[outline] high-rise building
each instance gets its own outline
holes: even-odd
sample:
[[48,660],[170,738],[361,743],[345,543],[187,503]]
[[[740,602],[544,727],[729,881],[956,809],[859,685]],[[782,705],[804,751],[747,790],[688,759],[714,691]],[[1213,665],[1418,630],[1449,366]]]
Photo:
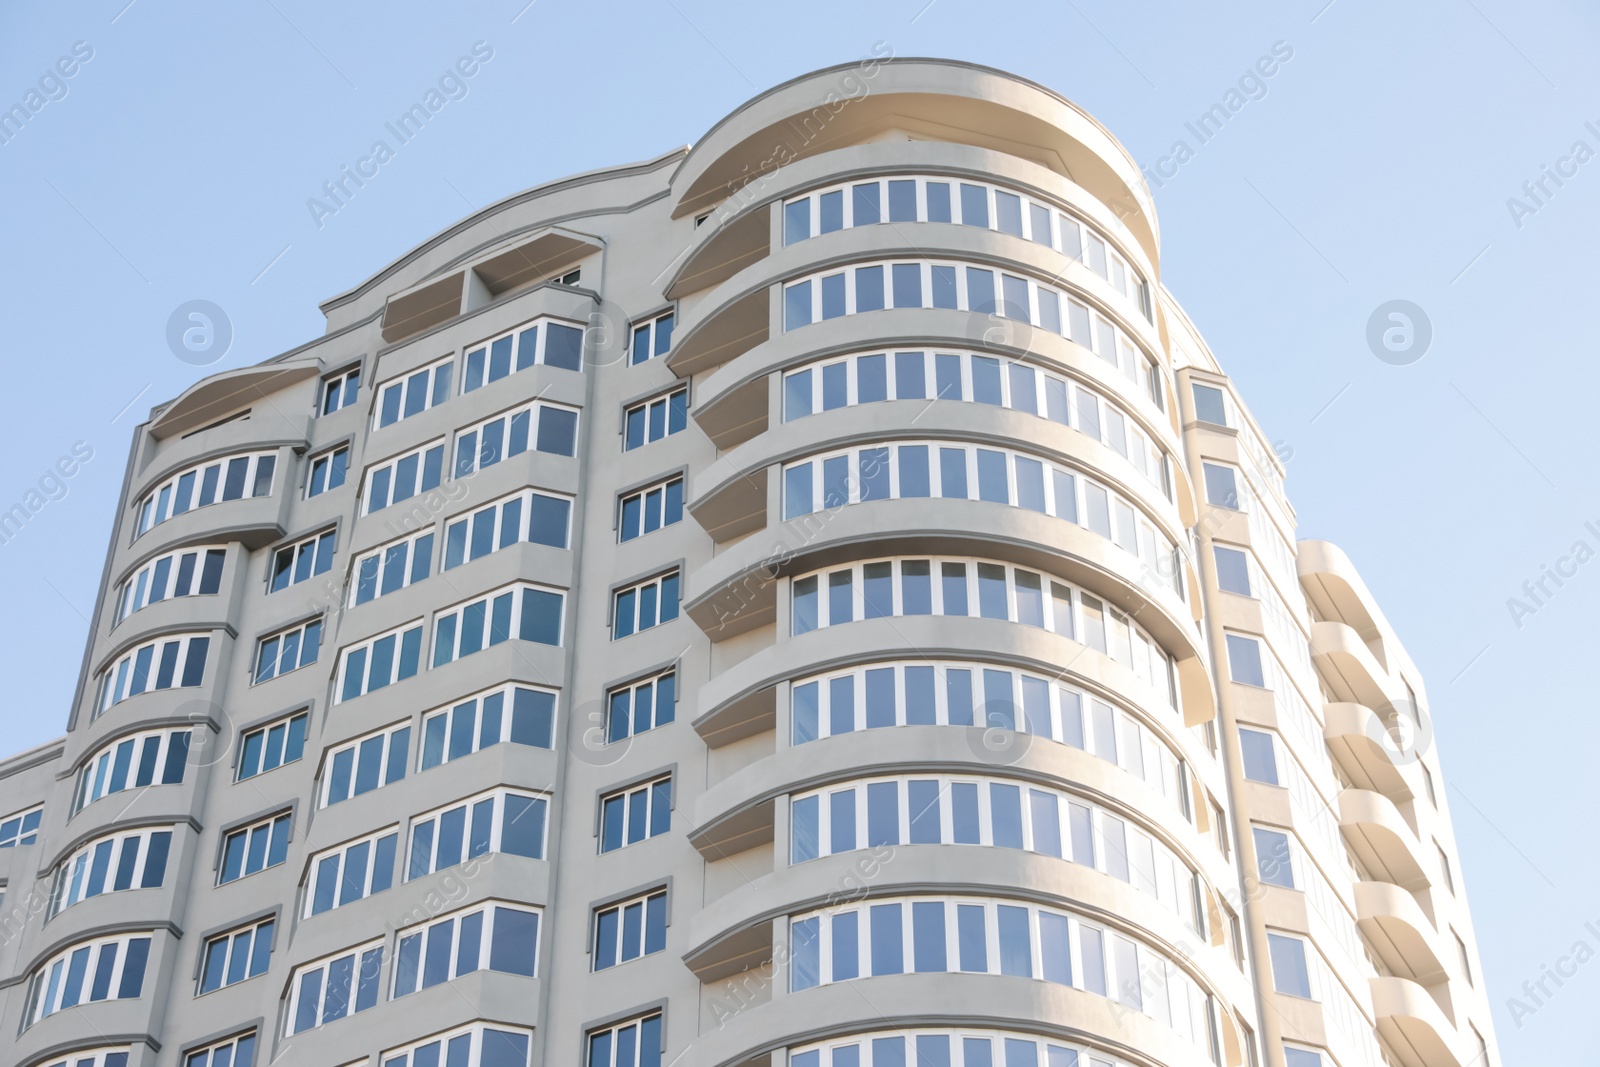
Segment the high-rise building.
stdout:
[[531,188],[463,219],[324,305],[326,335],[261,363],[212,375],[156,409],[136,432],[66,736],[0,764],[0,1044],[17,1067],[343,1067],[656,1067],[1176,1067],[1489,1067],[1498,1060],[1422,680],[1349,560],[1329,543],[1297,541],[1280,458],[1175,300],[1160,285],[1157,220],[1137,165],[1104,128],[1056,93],[1006,73],[948,60],[872,60],[801,77],[747,102],[688,149]]

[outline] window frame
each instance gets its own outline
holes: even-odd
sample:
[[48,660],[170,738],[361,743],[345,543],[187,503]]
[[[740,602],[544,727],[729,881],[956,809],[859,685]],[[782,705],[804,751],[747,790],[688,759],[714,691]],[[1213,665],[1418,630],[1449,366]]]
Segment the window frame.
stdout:
[[[114,601],[113,626],[119,624],[133,614],[154,603],[189,596],[216,595],[220,593],[222,574],[227,562],[227,547],[223,545],[202,545],[172,550],[147,560],[118,585]],[[187,592],[179,589],[185,557],[194,557]],[[162,597],[154,598],[157,571],[162,571]],[[217,559],[213,573],[212,560]],[[207,590],[207,584],[215,587]]]
[[[306,471],[304,499],[309,499],[343,487],[348,480],[351,449],[349,443],[343,443],[314,454],[308,458]],[[343,463],[339,462],[342,455]]]
[[[206,937],[202,942],[199,953],[194,996],[198,997],[237,985],[266,973],[269,967],[276,937],[276,913]],[[241,974],[232,978],[235,951],[240,948],[240,938],[247,936],[250,940],[243,950],[247,953]],[[209,984],[213,952],[221,951],[220,970],[216,984]],[[263,959],[260,947],[262,934],[266,936],[266,950]]]
[[[381,999],[381,973],[384,938],[364,942],[299,965],[290,974],[285,1002],[284,1037],[293,1037],[351,1017],[376,1006]],[[326,1016],[330,986],[328,980],[334,966],[347,958],[351,960],[350,980],[344,1012],[330,1018]],[[316,1020],[305,1027],[296,1027],[304,1006],[305,982],[313,974],[320,975],[316,991],[313,1015]],[[366,973],[370,962],[372,971],[369,979]],[[370,989],[371,999],[362,1003]]]
[[[383,543],[354,557],[350,563],[347,606],[352,608],[371,602],[432,577],[436,535],[432,525]],[[396,564],[394,552],[404,546],[404,558],[398,561],[400,584],[391,586],[388,580],[392,565]],[[361,598],[369,563],[375,563],[371,580],[372,596]]]
[[[676,802],[672,771],[667,771],[608,790],[598,797],[596,836],[599,854],[605,855],[671,832],[671,821]],[[613,810],[618,813],[616,825],[619,836],[615,844],[609,844]],[[632,836],[635,824],[642,833],[637,837]],[[634,818],[635,809],[643,807],[638,817]]]
[[[324,617],[320,615],[263,635],[256,640],[254,654],[251,659],[251,686],[263,684],[317,663],[320,659]],[[268,651],[269,646],[273,646],[273,666],[270,672],[263,674],[261,669]],[[284,667],[290,637],[295,637],[293,644],[295,659],[292,666]]]
[[[173,517],[220,503],[271,496],[276,483],[278,451],[274,449],[223,455],[184,468],[167,477],[140,497],[134,508],[134,541]],[[244,461],[239,496],[227,496],[233,464],[238,461]],[[177,507],[180,495],[187,495],[188,501],[180,512]],[[267,486],[257,492],[264,477]]]
[[[681,593],[682,569],[675,566],[652,576],[614,588],[612,592],[609,625],[612,641],[618,641],[676,620],[681,616]],[[653,621],[645,621],[652,616],[646,609],[647,602],[653,604]],[[624,629],[624,610],[630,616]],[[645,592],[654,589],[653,597],[646,597]]]
[[[628,352],[630,366],[637,366],[668,354],[671,349],[671,337],[675,324],[675,307],[641,320],[636,320],[631,326]],[[645,343],[644,354],[641,358],[639,345],[642,336]]]
[[[371,429],[374,433],[432,409],[451,398],[455,384],[453,371],[455,358],[452,354],[378,382],[375,387]],[[412,411],[407,410],[414,383],[421,391],[421,406]],[[396,396],[397,415],[392,419],[385,421],[387,397]],[[425,382],[417,383],[418,377],[425,377]]]
[[[288,808],[226,828],[221,833],[216,854],[214,887],[231,884],[287,862],[289,847],[293,837],[293,808]],[[238,842],[239,865],[237,873],[229,874],[230,857],[234,854],[234,842]],[[262,841],[259,851],[259,865],[251,869],[257,840]]]
[[[274,549],[269,558],[265,584],[267,595],[284,591],[331,570],[337,551],[337,527],[329,527],[307,537],[299,539]],[[300,564],[302,559],[310,560],[302,575]],[[288,576],[280,586],[279,576]],[[284,564],[284,556],[288,556],[286,568]]]
[[[400,854],[400,823],[392,823],[373,832],[335,844],[310,855],[306,862],[306,873],[301,888],[302,898],[300,919],[306,920],[344,907],[393,888],[395,881],[395,866]],[[350,884],[352,853],[364,847],[361,857],[363,864],[359,895],[344,899],[346,889]],[[326,908],[317,908],[325,863],[331,859],[338,860],[329,875],[328,896],[331,902]],[[390,839],[388,871],[384,872],[380,866],[385,839]]]
[[[666,950],[667,929],[671,926],[669,886],[664,884],[626,898],[595,906],[591,910],[589,949],[591,973],[598,973]],[[626,956],[628,937],[628,912],[634,908],[639,909],[638,954]],[[607,935],[607,917],[614,915],[614,951],[607,956],[609,962],[601,963],[601,950]]]
[[[679,384],[623,407],[622,418],[622,452],[631,452],[687,430],[689,404],[687,385]],[[660,433],[655,433],[655,412],[660,409]],[[637,415],[639,432],[636,439],[633,429]]]
[[[370,463],[362,473],[361,483],[360,516],[371,515],[429,492],[444,484],[446,478],[445,463],[448,452],[449,436],[439,436],[404,451]],[[414,477],[404,496],[396,496],[398,486],[395,479],[403,465],[414,458],[416,462]],[[380,475],[387,475],[383,479],[383,503],[373,506],[378,498],[375,492]]]
[[361,365],[358,363],[339,372],[322,378],[317,407],[317,417],[324,417],[345,409],[353,405],[359,397]]
[[[380,632],[362,640],[345,645],[339,650],[332,703],[336,705],[374,692],[413,677],[424,669],[427,627],[424,618],[417,618]],[[371,654],[380,644],[391,639],[393,643],[388,652],[389,677],[374,685],[374,671],[377,664]],[[408,655],[407,642],[413,632],[416,636],[414,650],[415,664],[409,673],[405,673]],[[361,679],[356,692],[350,692],[353,661]]]
[[[328,746],[324,751],[316,782],[317,810],[322,810],[377,790],[405,779],[409,769],[412,720],[408,718]],[[367,789],[359,789],[364,753],[373,741],[378,742],[375,772],[379,780]],[[349,752],[347,790],[344,796],[332,799],[338,760]]]

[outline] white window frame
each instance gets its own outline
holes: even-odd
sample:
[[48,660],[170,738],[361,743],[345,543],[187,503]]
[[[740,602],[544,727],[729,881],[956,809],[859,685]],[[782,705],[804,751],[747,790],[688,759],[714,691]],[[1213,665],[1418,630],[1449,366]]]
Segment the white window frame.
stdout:
[[[560,648],[566,620],[566,590],[529,582],[516,582],[489,591],[470,600],[437,610],[433,620],[433,654],[429,668],[441,667],[511,640],[527,640]],[[523,637],[527,611],[540,601],[529,596],[534,593],[555,597],[558,606],[555,623],[557,640],[553,643]],[[478,636],[483,643],[468,649],[465,644],[468,635],[462,623],[468,611],[483,606],[482,628]],[[495,641],[495,613],[503,597],[511,597],[507,609],[507,627],[502,637]]]
[[[409,766],[409,747],[412,721],[408,718],[329,747],[325,751],[318,779],[318,810],[346,801],[404,779]],[[377,744],[379,782],[370,789],[356,792],[362,750],[375,740]],[[332,794],[336,760],[346,753],[350,754],[348,793],[334,800]],[[397,762],[394,757],[397,745],[403,746]]]
[[[534,961],[533,973],[523,976],[536,978],[539,943],[545,935],[543,908],[496,899],[490,899],[478,905],[432,917],[422,923],[399,929],[396,934],[389,999],[396,1000],[477,972],[490,970],[499,911],[517,912],[534,917],[534,930],[532,952]],[[441,937],[448,940],[446,977],[440,982],[425,984],[425,961],[432,958]],[[476,960],[463,959],[461,939],[463,921],[474,915],[483,917],[479,929]],[[401,989],[402,965],[415,945],[414,987]],[[448,923],[448,930],[435,934]]]
[[[664,727],[676,721],[677,697],[677,668],[675,666],[654,674],[624,684],[611,687],[608,691],[603,721],[600,725],[607,744],[622,741],[639,734]],[[651,724],[643,730],[636,730],[639,691],[648,686],[651,690]],[[627,694],[626,730],[620,733],[615,732],[617,698],[623,693]],[[661,698],[661,683],[671,679],[671,716],[665,719],[660,718]]]
[[[350,571],[348,607],[370,602],[431,577],[435,535],[434,529],[430,526],[420,531],[384,543],[356,557],[352,562]],[[363,573],[372,563],[374,595],[365,599],[360,599],[363,582]],[[386,581],[392,569],[397,566],[401,575],[400,582],[392,588],[385,589]],[[403,546],[404,554],[396,561],[391,555]],[[417,574],[419,562],[423,573]]]
[[[376,385],[372,425],[373,432],[395,425],[437,406],[450,398],[454,387],[453,373],[454,359],[452,355],[381,381]],[[383,418],[386,398],[391,395],[398,395],[398,415],[386,423]],[[414,386],[422,392],[422,406],[411,412],[405,410]]]
[[[88,950],[90,963],[85,965],[79,999],[71,1006],[142,997],[145,983],[149,978],[149,954],[153,947],[154,931],[145,930],[86,940],[69,945],[31,971],[27,1004],[23,1018],[23,1030],[67,1008],[64,1004],[67,982],[51,980],[51,972],[60,967],[59,979],[66,976],[72,956],[80,950]],[[120,996],[130,945],[137,941],[144,941],[146,950],[139,992],[132,997]],[[116,955],[107,985],[108,995],[101,1000],[91,1000],[90,996],[105,950],[115,946]]]
[[[565,494],[532,488],[505,495],[446,521],[440,571],[450,570],[518,544],[537,544],[564,550],[570,548],[572,514],[575,507],[575,498]],[[535,498],[544,501],[553,501],[566,505],[566,516],[563,526],[562,545],[550,545],[546,542],[530,540]],[[473,555],[473,535],[481,520],[490,522],[491,546],[489,551]],[[514,535],[509,535],[505,519],[507,506],[518,502],[517,529]],[[452,562],[454,555],[453,539],[455,530],[462,530],[461,558]],[[484,513],[492,511],[492,515],[486,518]]]
[[[382,999],[380,977],[384,942],[381,938],[338,951],[296,967],[291,974],[286,1004],[284,1037],[289,1037],[348,1019],[362,1011],[371,1009]],[[350,1001],[343,1014],[333,1019],[324,1019],[329,991],[327,979],[333,964],[346,958],[353,958],[350,989]],[[302,1029],[296,1029],[298,1008],[304,983],[312,974],[321,974],[322,978],[316,997],[316,1021]],[[369,966],[373,969],[372,982],[373,1002],[361,1008],[359,996],[363,973]]]
[[0,848],[8,848],[37,843],[44,808],[42,804],[36,804],[11,813],[0,819]]
[[[230,455],[189,467],[166,479],[142,497],[135,511],[137,518],[135,539],[172,517],[222,502],[271,496],[276,479],[277,451],[273,450]],[[245,471],[240,497],[225,497],[227,472],[235,461],[244,461]],[[216,470],[211,499],[205,499],[206,473]],[[176,508],[179,494],[187,495],[189,501],[181,511]],[[258,491],[262,467],[266,468],[264,489]],[[185,479],[191,479],[186,488],[182,483]]]
[[[209,657],[211,633],[206,631],[170,635],[139,644],[122,655],[101,673],[93,718],[97,718],[115,705],[134,696],[170,689],[199,687],[204,685],[205,660]],[[161,661],[167,648],[177,644],[169,685],[160,685]],[[149,656],[142,668],[149,684],[135,692],[132,687],[140,657],[148,651]],[[190,675],[191,658],[198,653],[200,660],[199,678],[191,683],[183,680]]]
[[[583,351],[585,328],[583,324],[551,316],[540,316],[484,340],[463,346],[461,358],[460,394],[465,395],[491,385],[535,366],[549,366],[559,369],[581,371],[583,367]],[[549,329],[553,325],[577,332],[578,366],[573,368],[547,362]],[[511,341],[506,350],[507,370],[504,374],[491,378],[493,347],[501,341]],[[523,347],[528,331],[537,330],[533,340],[536,349],[524,358]],[[482,359],[482,379],[473,384],[473,357]]]
[[[447,439],[440,437],[403,452],[370,464],[363,473],[361,487],[361,515],[370,515],[433,490],[446,481]],[[411,459],[416,459],[415,476],[403,497],[396,494],[399,487],[396,480],[401,465]],[[385,483],[382,503],[375,503],[374,486],[379,474],[386,472],[389,476]],[[431,458],[436,451],[438,456],[438,469],[436,479],[429,485]]]
[[[628,357],[630,366],[637,366],[670,353],[670,341],[675,324],[675,308],[632,324],[630,335]],[[638,346],[642,336],[645,342],[645,356],[639,359]],[[662,342],[661,335],[664,331],[667,341]]]
[[337,374],[322,379],[317,411],[319,417],[328,416],[353,405],[359,397],[361,367],[359,363]]
[[[276,917],[268,917],[207,938],[202,944],[194,995],[198,997],[240,984],[265,973],[270,966],[272,949],[276,934]],[[222,977],[217,985],[209,989],[204,988],[207,969],[214,946],[220,947],[222,954]],[[229,976],[235,952],[241,950],[240,938],[249,935],[249,943],[241,948],[249,954],[244,964],[244,974],[230,981]],[[255,963],[260,939],[264,933],[267,939],[267,958],[258,972],[250,970]]]
[[[559,689],[515,683],[507,683],[454,700],[447,705],[427,712],[422,715],[416,764],[419,773],[467,756],[496,744],[513,743],[513,730],[519,691],[531,693],[539,700],[549,702],[549,745],[527,745],[548,750],[553,748],[558,716]],[[485,741],[483,711],[485,702],[501,696],[498,713],[500,726],[495,739]],[[451,743],[455,735],[457,724],[471,715],[470,748],[466,752],[451,754]],[[429,763],[427,759],[430,729],[433,723],[442,723],[441,754],[437,762]]]
[[[400,856],[400,826],[396,823],[359,838],[348,840],[311,855],[307,863],[300,918],[305,919],[337,910],[342,907],[393,888],[395,875],[394,866]],[[347,870],[351,862],[351,851],[367,845],[365,867],[360,894],[347,901],[341,901]],[[323,863],[330,859],[338,859],[328,876],[332,882],[330,906],[320,911],[315,910]],[[385,837],[394,839],[387,882],[379,887],[380,873],[378,852]]]
[[[186,773],[188,752],[192,742],[193,727],[180,727],[144,731],[116,738],[101,746],[79,767],[72,811],[74,815],[99,799],[130,788],[142,788],[150,785],[181,784]],[[153,742],[157,746],[152,761],[152,779],[145,783],[138,783],[136,758],[142,763],[143,749]],[[179,764],[179,777],[174,781],[166,781],[167,765],[173,752],[174,738],[184,734],[182,745],[184,757]],[[116,757],[124,744],[130,746],[128,764],[122,771],[124,784],[119,788],[110,788],[117,778]]]
[[[604,793],[599,798],[599,821],[597,841],[599,854],[609,854],[658,836],[663,836],[671,832],[671,814],[675,806],[672,773],[666,773]],[[612,804],[620,805],[621,817],[621,839],[613,848],[606,848],[607,812]],[[638,820],[643,830],[642,837],[630,838],[634,810],[643,807]],[[658,827],[656,816],[660,813],[663,802],[666,810],[664,825]],[[666,786],[664,799],[657,789]]]
[[[613,641],[623,639],[678,619],[682,612],[682,575],[680,569],[674,568],[644,580],[615,589],[611,599],[612,607],[610,621]],[[620,623],[624,597],[632,596],[630,629],[621,634]],[[654,617],[648,620],[645,613],[643,592],[651,587],[656,589]],[[669,609],[667,597],[670,591],[671,603]]]
[[444,1064],[446,1053],[457,1039],[464,1037],[468,1039],[465,1067],[481,1067],[485,1043],[493,1034],[503,1034],[521,1038],[530,1055],[533,1044],[534,1032],[517,1027],[485,1022],[474,1022],[428,1036],[412,1043],[383,1051],[378,1057],[380,1067],[414,1067],[414,1058],[417,1052],[429,1046],[438,1046],[438,1064]]
[[[536,454],[573,458],[577,456],[582,427],[581,409],[557,402],[536,399],[502,411],[491,417],[455,431],[449,451],[451,459],[449,476],[454,479],[463,479],[518,456]],[[571,452],[547,451],[537,445],[546,412],[570,414],[573,420]],[[515,452],[509,451],[513,420],[525,415],[527,423],[524,447]],[[495,432],[495,442],[491,445],[484,436],[491,427]]]
[[[176,828],[172,824],[99,835],[85,842],[56,865],[53,875],[47,917],[52,917],[78,903],[94,897],[146,888],[160,888],[164,882],[166,867],[172,856],[171,845]],[[166,851],[162,859],[162,876],[152,885],[145,885],[152,842],[156,835],[166,835]],[[115,880],[127,858],[129,848],[133,851],[129,885],[116,889]],[[105,859],[99,875],[102,888],[93,894],[88,891],[95,877],[95,868],[102,849]]]
[[[317,663],[321,655],[323,618],[319,616],[286,629],[265,635],[257,641],[251,663],[252,685],[258,685],[281,677]],[[276,641],[271,673],[263,674],[260,669],[268,644]],[[288,637],[298,635],[295,645],[295,660],[293,665],[285,667],[285,652]],[[310,649],[310,659],[305,657]]]
[[[340,445],[312,456],[308,463],[305,487],[305,499],[310,499],[323,493],[343,487],[348,480],[349,472],[350,449],[348,445]],[[330,482],[336,469],[338,473],[338,482]],[[342,454],[344,461],[343,466],[338,466],[336,462]]]
[[[415,619],[360,641],[347,645],[340,649],[333,699],[334,704],[365,695],[412,677],[424,670],[426,665],[426,628],[422,619]],[[381,684],[373,685],[373,665],[370,654],[377,645],[391,638],[394,644],[388,677],[381,680]],[[416,632],[417,664],[412,674],[402,674],[406,640],[412,632]],[[345,695],[346,683],[352,663],[360,652],[362,681],[357,692]]]
[[[217,854],[216,886],[231,884],[287,862],[289,844],[293,835],[293,821],[291,811],[283,810],[251,823],[230,829],[222,835]],[[227,877],[227,860],[231,842],[243,840],[240,872],[231,878]],[[274,862],[272,856],[274,843],[278,840],[281,826],[283,857]],[[262,841],[259,851],[261,865],[251,869],[250,864],[256,840]]]
[[[618,543],[624,543],[645,536],[681,522],[687,510],[684,494],[686,481],[684,475],[678,474],[618,497],[616,523]],[[631,536],[626,535],[626,513],[630,502],[637,501],[639,510],[639,531]],[[672,490],[675,485],[677,489],[676,518],[667,520],[672,510]],[[656,511],[656,523],[653,527],[649,526],[649,510]],[[652,495],[658,497],[653,508],[650,499]]]
[[[461,864],[477,857],[471,855],[468,834],[470,823],[464,822],[461,840],[461,856],[442,863],[447,858],[440,855],[442,843],[437,828],[443,816],[457,809],[464,809],[464,819],[470,819],[474,807],[485,800],[493,803],[488,851],[482,855],[500,855],[506,827],[506,797],[512,795],[533,801],[532,810],[540,811],[541,824],[538,847],[539,854],[528,858],[542,860],[548,856],[551,798],[549,793],[517,788],[497,787],[440,806],[411,817],[406,837],[406,849],[401,859],[404,869],[402,882],[408,882]],[[424,825],[433,825],[435,829],[428,847],[428,870],[412,873],[412,859],[417,843],[417,831]]]
[[[167,566],[161,586],[161,601],[180,597],[219,594],[222,571],[226,564],[226,545],[206,545],[175,550],[151,559],[119,585],[116,595],[116,609],[114,623],[119,623],[156,600],[152,599],[156,591],[155,574],[164,562]],[[208,593],[204,589],[206,571],[213,553],[222,558],[217,565],[217,588]],[[189,582],[183,588],[179,582],[183,558],[187,556],[195,556]]]
[[[624,409],[623,420],[622,446],[624,452],[636,450],[686,430],[688,422],[688,387],[680,385],[636,403],[629,405]],[[637,444],[629,445],[628,424],[635,412],[643,412],[643,436]],[[651,411],[658,406],[661,411],[661,422],[662,432],[652,437],[651,422]],[[683,425],[673,428],[674,401],[682,397]]]

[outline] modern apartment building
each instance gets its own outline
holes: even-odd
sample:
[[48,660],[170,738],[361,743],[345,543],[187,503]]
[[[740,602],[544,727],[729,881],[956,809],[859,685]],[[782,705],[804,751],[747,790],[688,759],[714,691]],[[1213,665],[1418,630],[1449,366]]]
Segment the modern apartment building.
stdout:
[[531,188],[464,219],[324,305],[327,333],[289,352],[200,380],[137,428],[66,736],[0,764],[0,1044],[17,1067],[530,1067],[1181,1067],[1491,1067],[1498,1059],[1422,680],[1347,557],[1329,543],[1297,541],[1279,457],[1160,278],[1158,221],[1135,162],[1102,126],[1055,92],[1002,72],[946,60],[874,60],[800,77],[744,104],[688,149]]

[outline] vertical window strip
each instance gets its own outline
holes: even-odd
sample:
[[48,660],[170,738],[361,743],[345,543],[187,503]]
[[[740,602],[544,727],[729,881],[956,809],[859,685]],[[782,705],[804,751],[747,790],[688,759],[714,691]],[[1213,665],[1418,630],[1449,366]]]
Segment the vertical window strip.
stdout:
[[445,446],[443,441],[436,441],[369,467],[364,478],[362,514],[371,514],[435,488],[442,483]]
[[299,967],[292,973],[285,1034],[289,1036],[316,1028],[371,1008],[377,1003],[384,942],[378,940]]
[[462,394],[469,393],[531,366],[544,365],[574,371],[581,370],[584,331],[580,326],[548,318],[540,318],[516,327],[505,334],[466,348],[462,381]]
[[143,981],[152,938],[152,933],[142,932],[97,939],[68,947],[33,971],[23,1020],[25,1028],[59,1011],[81,1004],[121,999],[137,999],[142,995]]
[[498,788],[412,818],[405,880],[409,881],[491,853],[502,853],[543,860],[546,837],[548,796]]
[[566,457],[575,457],[579,416],[578,409],[546,401],[536,400],[456,432],[453,456],[452,477],[463,478],[500,462],[531,451]]
[[535,978],[542,910],[493,901],[420,924],[397,932],[391,996],[394,1000],[483,969]]
[[306,482],[305,497],[309,499],[328,491],[342,487],[346,479],[349,457],[349,446],[340,446],[312,458],[310,462]]

